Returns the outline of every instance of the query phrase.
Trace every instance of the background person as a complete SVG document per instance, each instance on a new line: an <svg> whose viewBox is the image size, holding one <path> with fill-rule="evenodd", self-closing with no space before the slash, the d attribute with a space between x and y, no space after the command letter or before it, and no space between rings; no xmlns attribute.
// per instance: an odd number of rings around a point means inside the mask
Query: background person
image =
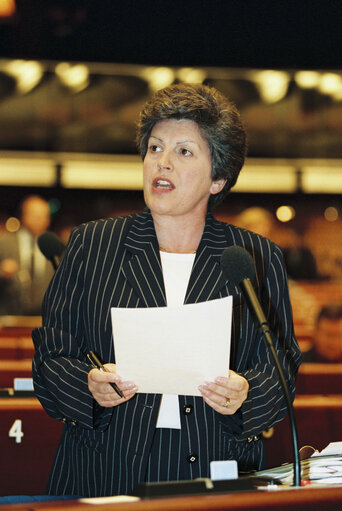
<svg viewBox="0 0 342 511"><path fill-rule="evenodd" d="M309 350L303 353L303 362L329 362L342 363L342 304L338 303L333 303L324 305L319 312L317 317L315 330L313 338L313 345Z"/></svg>
<svg viewBox="0 0 342 511"><path fill-rule="evenodd" d="M245 209L241 213L236 216L235 221L236 225L259 234L268 238L272 239L272 234L274 227L274 219L272 213L265 209L257 206L253 206Z"/></svg>
<svg viewBox="0 0 342 511"><path fill-rule="evenodd" d="M209 209L223 198L235 183L244 161L246 146L245 133L236 108L215 89L200 85L178 84L158 91L145 105L140 116L137 141L144 164L144 196L147 209L141 213L87 223L73 229L64 257L46 294L43 309L43 327L32 331L36 352L33 369L36 393L49 415L66 422L48 484L48 493L93 496L131 493L136 484L145 481L182 480L210 476L210 460L237 459L241 471L261 468L263 456L262 431L281 420L286 415L286 406L278 379L263 339L252 319L239 290L224 278L219 259L226 246L243 245L254 257L257 289L275 336L275 345L293 396L295 375L301 356L294 334L285 269L280 248L265 238L214 219ZM199 387L202 397L186 396L166 396L138 393L134 382L122 381L113 364L105 364L112 373L103 373L91 367L85 354L93 349L104 362L115 362L110 314L110 307L156 307L212 300L233 295L232 343L229 375L218 375L215 381L205 382ZM110 381L117 383L126 398L120 398L109 385ZM213 349L208 338L208 350Z"/></svg>
<svg viewBox="0 0 342 511"><path fill-rule="evenodd" d="M38 237L48 229L50 224L50 210L48 202L40 196L33 195L24 198L20 206L20 219L21 225L19 230L13 233L2 233L0 237L0 314L19 315L40 315L43 297L53 274L53 269L51 264L41 253L37 244Z"/></svg>

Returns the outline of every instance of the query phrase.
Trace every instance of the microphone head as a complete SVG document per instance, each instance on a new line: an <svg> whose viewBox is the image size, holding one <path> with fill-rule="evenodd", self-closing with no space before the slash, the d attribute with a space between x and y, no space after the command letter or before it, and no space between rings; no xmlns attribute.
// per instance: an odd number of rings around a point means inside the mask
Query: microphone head
<svg viewBox="0 0 342 511"><path fill-rule="evenodd" d="M231 246L224 250L221 257L221 266L224 274L228 281L237 286L244 280L247 279L253 280L255 273L255 269L253 259L249 252L241 246Z"/></svg>
<svg viewBox="0 0 342 511"><path fill-rule="evenodd" d="M60 257L65 247L61 240L53 232L47 231L39 236L37 241L39 248L45 257L49 260L53 259L55 257Z"/></svg>

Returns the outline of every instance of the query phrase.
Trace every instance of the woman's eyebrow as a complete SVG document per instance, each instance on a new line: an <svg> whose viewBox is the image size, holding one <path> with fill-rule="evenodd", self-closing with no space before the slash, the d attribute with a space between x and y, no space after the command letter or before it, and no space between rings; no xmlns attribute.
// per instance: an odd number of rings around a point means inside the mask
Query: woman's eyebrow
<svg viewBox="0 0 342 511"><path fill-rule="evenodd" d="M181 145L185 143L191 143L197 145L199 144L194 140L190 139L185 139L176 142L176 145ZM154 135L152 135L151 134L150 139L153 139L158 140L158 141L163 143L163 139L160 138Z"/></svg>
<svg viewBox="0 0 342 511"><path fill-rule="evenodd" d="M161 142L162 142L164 141L160 138L153 135L151 135L150 138L151 140L152 138L157 140Z"/></svg>
<svg viewBox="0 0 342 511"><path fill-rule="evenodd" d="M186 143L190 143L198 145L196 141L189 139L183 139L185 140L178 141L177 144L178 145Z"/></svg>

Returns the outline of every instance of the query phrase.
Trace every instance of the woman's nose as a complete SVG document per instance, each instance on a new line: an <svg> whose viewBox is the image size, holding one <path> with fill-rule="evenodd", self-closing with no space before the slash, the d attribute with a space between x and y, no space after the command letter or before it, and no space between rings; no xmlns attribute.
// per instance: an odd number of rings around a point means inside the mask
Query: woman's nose
<svg viewBox="0 0 342 511"><path fill-rule="evenodd" d="M167 172L172 171L173 167L171 158L169 153L164 151L160 156L159 160L158 161L158 168L160 172L164 172L163 171Z"/></svg>

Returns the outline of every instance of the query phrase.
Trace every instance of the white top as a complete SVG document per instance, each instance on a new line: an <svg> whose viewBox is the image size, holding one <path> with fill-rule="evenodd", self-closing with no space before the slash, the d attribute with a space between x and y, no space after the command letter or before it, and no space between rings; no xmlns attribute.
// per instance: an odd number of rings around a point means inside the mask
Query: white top
<svg viewBox="0 0 342 511"><path fill-rule="evenodd" d="M167 302L167 306L178 306L183 304L191 272L195 257L195 254L183 254L171 253L160 251L161 260L163 271ZM161 401L156 428L168 428L181 429L178 396L174 395L164 394Z"/></svg>

